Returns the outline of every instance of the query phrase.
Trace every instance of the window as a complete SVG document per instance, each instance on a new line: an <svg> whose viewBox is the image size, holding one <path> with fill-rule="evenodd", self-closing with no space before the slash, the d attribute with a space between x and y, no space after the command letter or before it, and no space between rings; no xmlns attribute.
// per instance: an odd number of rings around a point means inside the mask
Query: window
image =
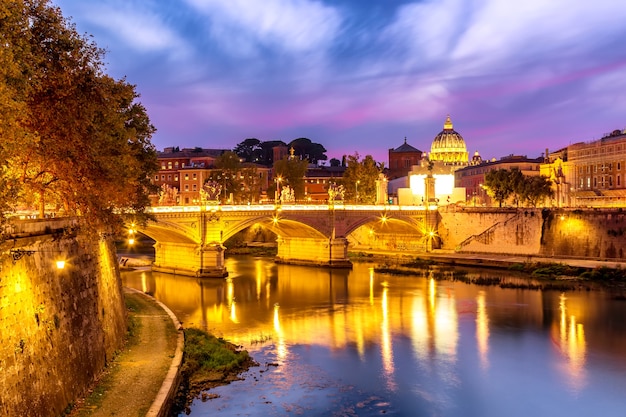
<svg viewBox="0 0 626 417"><path fill-rule="evenodd" d="M621 170L621 163L619 162L617 162L617 166L616 168L618 171Z"/></svg>
<svg viewBox="0 0 626 417"><path fill-rule="evenodd" d="M195 173L193 173L192 176L194 180L197 178L197 174Z"/></svg>
<svg viewBox="0 0 626 417"><path fill-rule="evenodd" d="M175 175L174 177L174 181L178 181L179 179L178 175Z"/></svg>
<svg viewBox="0 0 626 417"><path fill-rule="evenodd" d="M172 179L172 175L168 175L168 181L171 181Z"/></svg>
<svg viewBox="0 0 626 417"><path fill-rule="evenodd" d="M620 186L621 184L621 175L617 175L616 178L617 185Z"/></svg>
<svg viewBox="0 0 626 417"><path fill-rule="evenodd" d="M159 179L159 175L155 175L155 181L158 181Z"/></svg>
<svg viewBox="0 0 626 417"><path fill-rule="evenodd" d="M597 187L597 178L595 177L594 176L593 183L594 188Z"/></svg>
<svg viewBox="0 0 626 417"><path fill-rule="evenodd" d="M161 180L164 181L165 179L165 175L161 175Z"/></svg>
<svg viewBox="0 0 626 417"><path fill-rule="evenodd" d="M189 185L187 184L186 183L184 187L185 191L189 191Z"/></svg>
<svg viewBox="0 0 626 417"><path fill-rule="evenodd" d="M186 173L184 178L185 180L189 180L189 174Z"/></svg>
<svg viewBox="0 0 626 417"><path fill-rule="evenodd" d="M175 165L175 168L178 168L179 167L179 163L177 160L174 165Z"/></svg>
<svg viewBox="0 0 626 417"><path fill-rule="evenodd" d="M172 162L170 162L172 161L168 162L168 169L170 169L171 171L172 167Z"/></svg>
<svg viewBox="0 0 626 417"><path fill-rule="evenodd" d="M193 184L192 186L192 190L195 191L197 191L197 187L196 184Z"/></svg>

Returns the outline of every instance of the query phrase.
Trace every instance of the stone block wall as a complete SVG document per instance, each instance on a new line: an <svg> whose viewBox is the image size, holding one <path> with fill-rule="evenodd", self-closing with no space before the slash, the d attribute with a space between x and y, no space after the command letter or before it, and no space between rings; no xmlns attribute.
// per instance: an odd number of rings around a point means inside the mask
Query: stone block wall
<svg viewBox="0 0 626 417"><path fill-rule="evenodd" d="M626 259L626 211L618 209L594 209L588 210L566 209L523 209L503 210L495 209L478 211L474 210L441 211L438 233L442 240L442 248L462 252L495 253L518 255L531 255L618 260Z"/></svg>
<svg viewBox="0 0 626 417"><path fill-rule="evenodd" d="M0 247L0 417L19 416L55 417L61 415L76 399L80 398L122 345L126 334L126 312L114 247L106 240L91 240L85 237L63 237L47 235L34 236L4 242ZM13 262L10 252L11 247L36 251ZM59 258L66 258L65 269L56 269L55 261Z"/></svg>
<svg viewBox="0 0 626 417"><path fill-rule="evenodd" d="M545 222L544 220L540 255L548 256L559 256L616 260L626 260L626 211L619 209L571 210L544 211Z"/></svg>

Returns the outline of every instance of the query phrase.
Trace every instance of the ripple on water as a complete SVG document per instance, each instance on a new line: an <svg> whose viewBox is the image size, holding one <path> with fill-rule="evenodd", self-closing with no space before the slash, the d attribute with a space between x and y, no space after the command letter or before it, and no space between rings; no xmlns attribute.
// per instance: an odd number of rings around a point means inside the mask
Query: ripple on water
<svg viewBox="0 0 626 417"><path fill-rule="evenodd" d="M219 411L220 417L237 416L290 416L294 415L313 416L367 416L394 415L390 400L381 397L380 393L364 392L345 382L330 375L319 366L302 360L301 355L309 347L298 345L290 346L288 358L279 358L275 345L268 345L249 353L262 365L251 369L243 375L243 380L235 381L229 385L215 388L210 391L220 396L204 402L200 399L194 400L191 416L209 416Z"/></svg>

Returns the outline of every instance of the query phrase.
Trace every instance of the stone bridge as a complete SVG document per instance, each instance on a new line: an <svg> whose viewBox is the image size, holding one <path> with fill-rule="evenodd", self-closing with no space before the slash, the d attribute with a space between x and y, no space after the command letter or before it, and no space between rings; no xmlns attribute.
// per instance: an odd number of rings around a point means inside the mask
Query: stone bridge
<svg viewBox="0 0 626 417"><path fill-rule="evenodd" d="M156 219L137 230L155 240L155 259L152 270L187 275L221 277L227 276L224 260L224 242L242 230L255 225L268 229L277 235L277 262L334 267L352 267L348 257L348 235L364 226L378 233L392 234L397 230L404 234L408 232L418 237L425 236L437 228L437 211L415 206L317 205L284 205L254 205L232 206L228 205L172 206L152 207L151 212Z"/></svg>

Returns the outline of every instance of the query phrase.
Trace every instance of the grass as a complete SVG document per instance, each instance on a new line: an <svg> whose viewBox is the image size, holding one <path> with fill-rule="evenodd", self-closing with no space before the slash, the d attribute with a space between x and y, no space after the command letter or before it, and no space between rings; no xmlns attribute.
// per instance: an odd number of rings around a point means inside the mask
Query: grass
<svg viewBox="0 0 626 417"><path fill-rule="evenodd" d="M193 328L189 328L184 330L185 336L185 343L183 372L188 375L201 374L217 371L223 373L227 373L237 370L250 358L247 351L238 350L235 346L222 339L201 330Z"/></svg>

